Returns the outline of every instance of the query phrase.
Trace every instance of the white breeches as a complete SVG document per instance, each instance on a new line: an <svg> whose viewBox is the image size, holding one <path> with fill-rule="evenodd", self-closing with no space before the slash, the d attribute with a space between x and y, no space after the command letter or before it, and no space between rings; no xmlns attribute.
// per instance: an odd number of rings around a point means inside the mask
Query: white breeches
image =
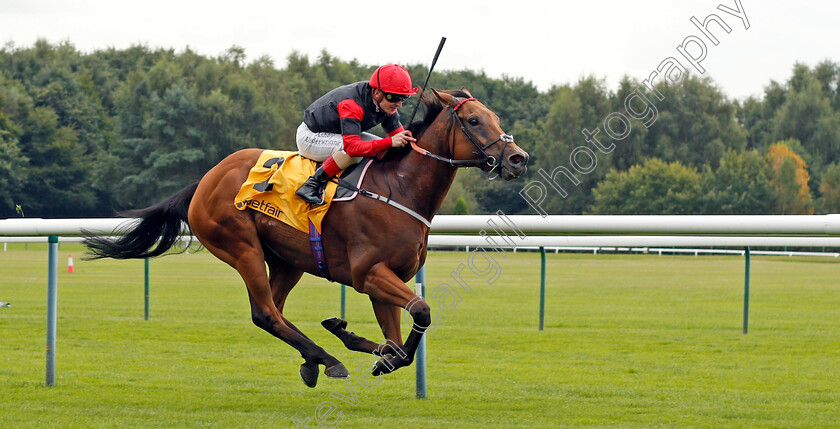
<svg viewBox="0 0 840 429"><path fill-rule="evenodd" d="M316 133L310 130L303 121L297 129L296 138L296 142L300 155L318 162L322 162L331 156L335 154L334 159L340 168L345 169L349 166L360 161L362 157L350 157L344 152L342 135L333 133L323 132ZM379 137L369 133L363 132L360 137L364 141L370 141L379 139Z"/></svg>

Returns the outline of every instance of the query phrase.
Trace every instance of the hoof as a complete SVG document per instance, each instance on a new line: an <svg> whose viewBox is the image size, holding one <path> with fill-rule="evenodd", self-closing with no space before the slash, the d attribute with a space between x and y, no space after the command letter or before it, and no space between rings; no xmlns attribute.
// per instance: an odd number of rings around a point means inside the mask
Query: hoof
<svg viewBox="0 0 840 429"><path fill-rule="evenodd" d="M371 373L374 376L378 376L390 373L392 370L384 363L384 359L381 359L375 363Z"/></svg>
<svg viewBox="0 0 840 429"><path fill-rule="evenodd" d="M325 369L325 375L329 378L340 378L338 379L350 378L350 373L341 362L337 364L332 366Z"/></svg>
<svg viewBox="0 0 840 429"><path fill-rule="evenodd" d="M301 365L299 373L305 385L313 389L316 386L319 374L318 373L318 364L305 362L305 363Z"/></svg>
<svg viewBox="0 0 840 429"><path fill-rule="evenodd" d="M339 330L344 330L347 325L346 321L336 317L325 319L321 322L322 326L332 333L336 333Z"/></svg>
<svg viewBox="0 0 840 429"><path fill-rule="evenodd" d="M402 367L410 365L413 361L413 359L405 359L400 357L396 357L391 354L385 354L382 358L375 363L371 375L377 376L390 373Z"/></svg>
<svg viewBox="0 0 840 429"><path fill-rule="evenodd" d="M394 365L393 361L395 361L394 356L390 354L386 354L379 360L375 364L371 373L374 376L378 376L390 373L394 371L398 366Z"/></svg>

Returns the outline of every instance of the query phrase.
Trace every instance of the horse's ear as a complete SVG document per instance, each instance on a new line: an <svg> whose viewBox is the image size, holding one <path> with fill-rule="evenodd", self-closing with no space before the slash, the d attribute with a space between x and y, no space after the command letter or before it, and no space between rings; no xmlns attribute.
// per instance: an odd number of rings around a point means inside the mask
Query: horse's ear
<svg viewBox="0 0 840 429"><path fill-rule="evenodd" d="M473 98L473 96L465 87L461 87L461 91L468 95L471 98Z"/></svg>
<svg viewBox="0 0 840 429"><path fill-rule="evenodd" d="M455 97L449 94L436 91L434 88L430 88L435 96L442 104L447 105L454 107L458 104L455 100Z"/></svg>

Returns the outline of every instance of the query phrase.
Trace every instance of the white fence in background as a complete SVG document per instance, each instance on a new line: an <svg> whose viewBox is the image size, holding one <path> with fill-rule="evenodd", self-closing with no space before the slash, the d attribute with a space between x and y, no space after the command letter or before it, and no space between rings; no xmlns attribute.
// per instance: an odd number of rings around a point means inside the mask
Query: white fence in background
<svg viewBox="0 0 840 429"><path fill-rule="evenodd" d="M453 234L457 233L476 234L483 230L489 231L496 226L503 232L513 233L515 228L527 235L586 234L649 235L808 235L813 236L840 235L840 214L823 215L618 215L555 215L544 217L533 215L466 215L462 216L444 215L437 216L433 219L431 233L436 234ZM54 235L69 236L80 235L83 228L97 233L108 234L118 226L135 220L115 218L54 219L23 218L0 219L0 236L45 236Z"/></svg>
<svg viewBox="0 0 840 429"><path fill-rule="evenodd" d="M436 216L432 223L429 245L503 248L540 248L542 259L539 327L543 329L545 290L545 248L589 248L596 252L600 249L636 249L674 252L676 250L662 248L739 247L746 259L743 333L747 333L750 261L750 247L807 247L840 248L840 214L801 216L585 216L536 216L518 215L508 216L498 213L494 215ZM53 219L16 218L0 220L0 241L5 242L49 241L48 276L47 355L46 385L53 386L55 376L55 336L56 328L58 245L60 235L64 241L77 241L83 230L102 235L111 235L120 226L125 226L137 220L108 218L92 219ZM700 249L689 249L699 255Z"/></svg>
<svg viewBox="0 0 840 429"><path fill-rule="evenodd" d="M514 253L518 250L527 250L536 251L542 248L550 252L558 253L563 252L588 252L594 254L612 252L619 252L653 254L694 254L694 256L705 255L745 255L745 250L702 248L652 247L584 246L554 246L550 244L511 247ZM755 237L748 237L753 239L751 246L772 247L807 247L840 248L840 238L829 238L817 241L798 241L796 237L790 237L780 241L776 240L757 241ZM474 244L471 246L463 241L452 240L452 236L430 235L429 240L430 248L458 248L463 247L467 251L483 246ZM779 256L795 256L840 257L840 252L796 251L780 251L752 250L752 255ZM48 237L35 236L17 237L0 236L0 243L3 243L3 251L7 251L8 243L48 243ZM84 237L68 237L58 236L58 242L81 243ZM183 236L180 241L198 243L197 237ZM497 241L501 240L501 236L496 236ZM575 237L585 241L585 237Z"/></svg>

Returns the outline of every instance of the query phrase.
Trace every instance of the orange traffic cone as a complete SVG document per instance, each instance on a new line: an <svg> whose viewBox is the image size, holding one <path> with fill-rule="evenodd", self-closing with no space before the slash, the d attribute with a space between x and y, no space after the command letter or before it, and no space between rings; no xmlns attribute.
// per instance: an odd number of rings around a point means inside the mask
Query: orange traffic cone
<svg viewBox="0 0 840 429"><path fill-rule="evenodd" d="M70 273L74 273L74 264L72 254L69 254L68 261L68 265L67 272Z"/></svg>

